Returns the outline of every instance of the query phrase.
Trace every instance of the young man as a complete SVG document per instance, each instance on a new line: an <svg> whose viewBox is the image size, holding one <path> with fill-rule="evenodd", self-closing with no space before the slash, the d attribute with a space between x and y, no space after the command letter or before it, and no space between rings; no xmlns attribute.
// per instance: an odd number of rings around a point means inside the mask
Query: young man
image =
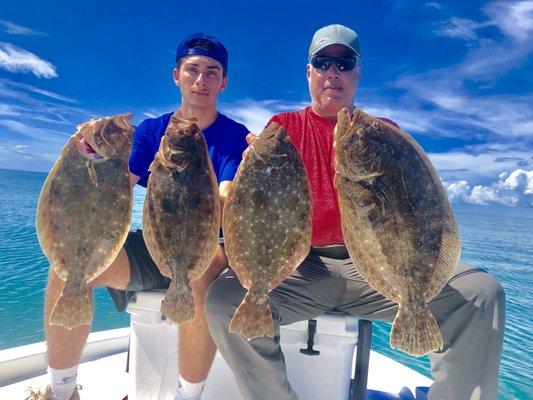
<svg viewBox="0 0 533 400"><path fill-rule="evenodd" d="M240 162L242 153L247 146L245 138L248 132L245 126L230 119L217 111L217 99L227 85L228 53L223 44L215 38L198 32L186 38L177 46L176 67L173 71L173 78L181 93L181 105L179 112L185 117L194 117L203 131L219 185L220 199L223 203ZM209 334L205 318L203 306L208 285L226 268L227 262L223 245L219 245L207 272L198 280L190 282L196 306L196 319L179 327L179 385L175 399L199 399L210 367L217 349ZM48 324L50 312L63 288L63 282L50 268L45 305L45 326L51 384L41 390L43 399L63 400L79 398L76 382L78 364L91 327L86 325L69 330L61 326ZM107 286L118 310L123 312L134 291L168 287L169 280L160 274L145 246L141 231L131 232L116 259L106 271L91 282L88 286ZM150 167L172 114L168 113L156 118L144 120L136 130L129 162L131 183L146 186Z"/></svg>
<svg viewBox="0 0 533 400"><path fill-rule="evenodd" d="M353 111L356 91L359 83L361 53L357 34L349 28L339 25L329 25L317 31L311 42L307 75L312 102L311 106L298 111L276 115L272 119L287 128L290 137L303 159L310 181L313 200L312 233L312 247L308 256L296 271L270 293L270 303L276 329L274 338L266 337L249 340L228 330L230 318L246 293L231 269L213 282L207 296L206 309L210 332L219 350L232 369L244 398L248 400L293 400L297 398L287 379L285 364L279 342L279 326L315 317L335 308L366 319L392 321L398 309L396 304L386 299L369 286L358 273L346 250L340 224L340 215L336 192L333 184L334 172L332 165L333 132L338 112L346 106ZM443 334L444 347L442 351L430 354L434 382L427 397L434 400L497 400L498 375L504 330L505 296L500 284L485 271L459 263L456 272L439 294L429 304Z"/></svg>

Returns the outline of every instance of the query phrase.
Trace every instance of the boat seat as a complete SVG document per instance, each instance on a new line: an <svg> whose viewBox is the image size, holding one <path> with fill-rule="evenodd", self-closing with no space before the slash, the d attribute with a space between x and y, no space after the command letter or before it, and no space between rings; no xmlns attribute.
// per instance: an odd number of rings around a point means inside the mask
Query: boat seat
<svg viewBox="0 0 533 400"><path fill-rule="evenodd" d="M366 395L368 376L370 352L372 340L372 321L358 318L357 323L357 346L353 376L350 382L350 387L348 400L352 400L367 399ZM299 351L307 355L315 355L318 353L313 349L314 343L314 336L316 331L317 319L310 319L308 322L308 335L307 348ZM343 316L347 313L334 309L326 314L336 316Z"/></svg>
<svg viewBox="0 0 533 400"><path fill-rule="evenodd" d="M280 327L281 333L281 344L285 357L289 381L300 398L342 398L352 400L365 399L366 384L371 338L371 322L356 319L336 309L314 319L301 321ZM130 362L130 387L134 393L130 393L130 399L172 399L177 379L177 327L164 319L159 310L165 293L164 289L136 293L136 301L128 303L127 312L131 314ZM203 399L242 399L230 370L218 352L205 387ZM354 369L354 357L356 344L358 344Z"/></svg>

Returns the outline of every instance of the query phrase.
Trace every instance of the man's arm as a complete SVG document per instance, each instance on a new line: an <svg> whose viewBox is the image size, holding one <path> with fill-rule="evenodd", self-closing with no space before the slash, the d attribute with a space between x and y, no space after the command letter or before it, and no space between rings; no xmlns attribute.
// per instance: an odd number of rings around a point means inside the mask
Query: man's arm
<svg viewBox="0 0 533 400"><path fill-rule="evenodd" d="M130 172L130 182L132 187L135 186L140 179L140 177Z"/></svg>
<svg viewBox="0 0 533 400"><path fill-rule="evenodd" d="M221 272L228 266L228 261L223 244L218 244L211 260L208 270L204 273L200 279L191 282L191 287L195 290L203 287L203 290L206 291L211 282L218 277ZM231 189L232 183L231 181L222 181L219 186L219 195L221 210L221 219L222 217L222 213L225 201Z"/></svg>
<svg viewBox="0 0 533 400"><path fill-rule="evenodd" d="M233 181L222 181L219 186L220 209L221 213L220 217L221 225L222 223L222 219L223 211L226 199L230 192L232 187ZM219 245L215 256L218 258L218 262L226 267L228 264L228 260L223 245Z"/></svg>
<svg viewBox="0 0 533 400"><path fill-rule="evenodd" d="M233 182L231 181L222 181L219 186L219 193L221 205L221 212L222 212L225 202L226 199L232 187Z"/></svg>

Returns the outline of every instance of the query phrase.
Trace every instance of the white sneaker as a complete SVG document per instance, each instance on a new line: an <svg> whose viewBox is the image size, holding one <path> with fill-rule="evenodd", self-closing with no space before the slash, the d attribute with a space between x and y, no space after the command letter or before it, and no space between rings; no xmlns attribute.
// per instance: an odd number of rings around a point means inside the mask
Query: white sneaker
<svg viewBox="0 0 533 400"><path fill-rule="evenodd" d="M30 387L26 390L27 396L24 400L51 400L52 392L50 385L45 385L38 389ZM81 389L81 385L77 385L70 399L71 400L80 400L78 389L82 390Z"/></svg>

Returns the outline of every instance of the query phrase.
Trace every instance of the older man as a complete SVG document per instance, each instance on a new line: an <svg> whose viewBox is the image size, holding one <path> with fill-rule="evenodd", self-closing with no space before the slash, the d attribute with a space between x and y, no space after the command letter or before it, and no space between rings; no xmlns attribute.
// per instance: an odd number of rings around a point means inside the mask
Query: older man
<svg viewBox="0 0 533 400"><path fill-rule="evenodd" d="M201 33L196 33L185 38L177 47L176 66L173 70L173 79L181 94L181 105L177 112L187 118L196 118L199 126L203 131L219 185L220 198L223 203L241 159L242 152L247 147L245 138L248 131L245 126L234 121L217 111L217 99L227 85L228 54L226 48L217 38ZM203 309L203 305L208 285L228 264L222 244L220 245L206 273L199 279L190 283L195 301L196 315L194 320L179 326L179 376L177 400L190 400L199 399L216 350L208 330ZM49 367L51 384L35 392L35 398L56 400L79 399L76 383L78 364L90 330L90 325L79 326L71 330L48 323L50 313L65 284L50 267L45 306L45 326ZM168 287L169 280L161 274L147 251L141 231L131 232L116 259L105 272L90 282L89 286L107 286L118 310L123 312L134 291ZM159 143L172 116L171 112L142 122L135 132L129 164L131 185L139 184L146 187L149 174L149 167L159 147ZM91 151L90 144L80 143L80 150Z"/></svg>
<svg viewBox="0 0 533 400"><path fill-rule="evenodd" d="M373 320L392 321L397 311L397 305L379 294L359 275L348 255L342 234L337 196L333 183L334 173L332 166L333 132L338 111L347 106L353 112L356 92L360 77L361 51L357 34L346 26L330 25L317 31L311 42L307 75L312 105L301 110L277 115L271 119L284 126L303 159L309 178L313 197L312 244L309 255L296 271L270 293L270 302L276 329L275 337L256 338L250 341L228 330L229 319L246 293L231 269L214 281L208 293L206 308L210 332L220 351L232 369L244 398L250 400L292 400L298 398L287 379L283 355L279 343L279 326L318 316L332 309L341 310L349 314ZM436 400L497 399L498 375L504 329L505 295L499 283L485 271L460 263L455 273L440 293L429 304L443 334L444 347L442 351L430 354L434 382L427 397Z"/></svg>

